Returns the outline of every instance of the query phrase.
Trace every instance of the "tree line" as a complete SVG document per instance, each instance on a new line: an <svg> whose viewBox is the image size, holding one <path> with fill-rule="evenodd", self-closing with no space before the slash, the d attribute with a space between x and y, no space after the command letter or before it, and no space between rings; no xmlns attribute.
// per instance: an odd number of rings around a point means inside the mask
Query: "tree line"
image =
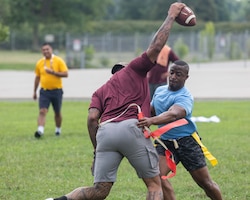
<svg viewBox="0 0 250 200"><path fill-rule="evenodd" d="M182 2L189 6L192 10L193 9L201 21L210 21L214 22L231 21L250 21L250 5L248 0L195 0L182 0ZM163 17L166 16L169 5L177 1L171 0L146 0L142 1L138 0L132 0L128 1L120 0L115 0L116 3L109 7L110 14L105 16L110 18L107 19L120 19L147 20L162 20Z"/></svg>
<svg viewBox="0 0 250 200"><path fill-rule="evenodd" d="M1 0L0 15L0 33L6 37L8 31L20 30L24 32L28 30L32 31L33 49L37 48L39 45L39 33L43 31L48 32L59 31L79 33L92 32L94 27L92 23L102 21L101 27L106 25L103 21L110 23L118 21L120 22L125 20L136 21L162 21L167 14L168 9L173 0L143 0L131 0L127 1L121 0L73 0L65 0L61 1L57 0L14 0ZM218 22L246 22L250 20L250 5L248 0L183 0L183 2L193 9L197 17L200 22L206 22L211 21L215 23Z"/></svg>

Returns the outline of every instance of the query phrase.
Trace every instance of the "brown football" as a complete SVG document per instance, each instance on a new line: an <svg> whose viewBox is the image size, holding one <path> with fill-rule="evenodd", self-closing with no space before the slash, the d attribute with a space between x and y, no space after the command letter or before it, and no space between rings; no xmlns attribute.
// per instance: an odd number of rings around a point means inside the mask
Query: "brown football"
<svg viewBox="0 0 250 200"><path fill-rule="evenodd" d="M179 24L183 26L192 26L196 25L196 17L194 13L189 7L185 6L185 8L184 6L177 17L176 17L175 21Z"/></svg>

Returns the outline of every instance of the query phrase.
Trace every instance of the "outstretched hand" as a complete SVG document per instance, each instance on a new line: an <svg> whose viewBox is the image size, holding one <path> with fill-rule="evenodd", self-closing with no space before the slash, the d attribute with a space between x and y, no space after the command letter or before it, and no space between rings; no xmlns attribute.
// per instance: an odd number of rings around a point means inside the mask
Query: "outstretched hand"
<svg viewBox="0 0 250 200"><path fill-rule="evenodd" d="M37 98L37 94L35 92L33 95L33 99L36 100Z"/></svg>
<svg viewBox="0 0 250 200"><path fill-rule="evenodd" d="M186 6L184 3L177 2L172 4L171 5L168 11L168 16L175 18L178 16L182 8Z"/></svg>

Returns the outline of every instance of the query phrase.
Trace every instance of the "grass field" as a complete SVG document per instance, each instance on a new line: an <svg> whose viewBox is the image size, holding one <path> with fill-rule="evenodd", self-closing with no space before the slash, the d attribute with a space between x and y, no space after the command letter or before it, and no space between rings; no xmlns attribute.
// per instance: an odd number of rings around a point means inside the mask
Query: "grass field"
<svg viewBox="0 0 250 200"><path fill-rule="evenodd" d="M92 159L92 146L89 139L86 124L88 102L68 101L64 101L63 108L63 134L59 137L54 136L54 126L53 113L50 111L47 117L47 121L44 137L39 140L35 139L33 135L36 128L36 121L38 110L36 102L6 102L0 101L0 199L3 200L21 200L42 199L60 196L80 186L92 185L93 179L90 170ZM208 116L216 115L221 119L221 123L197 123L199 132L203 139L203 142L218 160L219 164L213 168L208 162L209 171L212 177L220 186L225 200L245 200L250 199L250 178L249 174L250 166L249 154L250 150L250 140L249 135L250 127L249 123L250 119L250 101L220 101L218 102L208 101L195 102L194 116ZM135 172L124 158L118 173L118 178L112 189L108 200L141 200L145 199L145 188L141 180L137 178ZM175 188L177 200L202 200L208 199L200 188L194 183L189 175L182 166L178 164L177 175L170 180Z"/></svg>
<svg viewBox="0 0 250 200"><path fill-rule="evenodd" d="M42 56L41 52L21 51L8 51L0 50L0 70L34 70L36 62L38 61L38 59L42 58ZM106 62L107 67L111 67L115 63L122 61L128 61L133 58L135 57L134 53L126 52L98 52L94 53L93 57L89 64L92 68L96 68L105 67L102 63L104 59ZM66 57L65 52L57 52L56 56L57 55L61 57L66 61ZM80 66L79 66L75 66L73 67L80 68Z"/></svg>
<svg viewBox="0 0 250 200"><path fill-rule="evenodd" d="M34 70L36 62L42 57L42 54L38 52L39 53L36 53L28 51L2 51L4 50L0 51L0 70L4 69L15 70Z"/></svg>

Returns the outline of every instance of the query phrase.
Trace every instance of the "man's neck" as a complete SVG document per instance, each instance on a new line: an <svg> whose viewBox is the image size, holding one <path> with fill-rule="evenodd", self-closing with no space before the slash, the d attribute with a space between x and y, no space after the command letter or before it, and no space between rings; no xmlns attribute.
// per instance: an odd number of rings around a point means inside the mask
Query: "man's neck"
<svg viewBox="0 0 250 200"><path fill-rule="evenodd" d="M49 54L51 55L44 58L48 60L51 59L52 59L54 55L53 54Z"/></svg>

